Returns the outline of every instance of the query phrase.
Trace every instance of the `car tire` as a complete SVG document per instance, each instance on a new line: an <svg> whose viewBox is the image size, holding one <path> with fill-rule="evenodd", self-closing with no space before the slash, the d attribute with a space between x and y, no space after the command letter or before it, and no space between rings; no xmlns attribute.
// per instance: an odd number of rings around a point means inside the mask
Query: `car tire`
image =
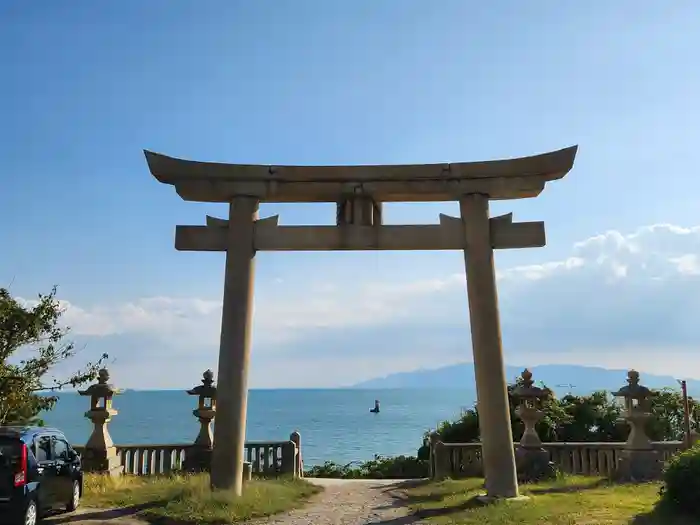
<svg viewBox="0 0 700 525"><path fill-rule="evenodd" d="M31 499L28 503L23 514L22 518L19 522L19 524L24 525L36 525L38 522L38 507L37 503L35 499Z"/></svg>
<svg viewBox="0 0 700 525"><path fill-rule="evenodd" d="M79 480L74 480L72 489L70 501L66 504L66 508L67 512L71 512L76 510L80 504L81 490L81 486Z"/></svg>

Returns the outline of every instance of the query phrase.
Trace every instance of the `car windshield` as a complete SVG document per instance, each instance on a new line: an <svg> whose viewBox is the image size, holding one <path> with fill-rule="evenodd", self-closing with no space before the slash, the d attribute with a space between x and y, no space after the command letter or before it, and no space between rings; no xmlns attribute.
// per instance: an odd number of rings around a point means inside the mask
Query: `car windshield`
<svg viewBox="0 0 700 525"><path fill-rule="evenodd" d="M21 451L21 444L19 440L5 437L0 437L0 471L10 469L15 465L19 459Z"/></svg>

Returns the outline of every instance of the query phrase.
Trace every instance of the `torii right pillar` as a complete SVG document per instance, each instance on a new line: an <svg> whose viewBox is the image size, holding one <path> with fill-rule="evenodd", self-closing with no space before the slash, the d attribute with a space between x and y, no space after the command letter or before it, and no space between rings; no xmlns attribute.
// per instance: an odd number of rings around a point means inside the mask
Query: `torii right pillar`
<svg viewBox="0 0 700 525"><path fill-rule="evenodd" d="M465 246L464 250L474 364L476 381L482 460L488 498L517 498L519 494L506 380L501 338L493 248L491 240L489 214L489 200L486 194L469 194L460 199L461 218L464 226Z"/></svg>

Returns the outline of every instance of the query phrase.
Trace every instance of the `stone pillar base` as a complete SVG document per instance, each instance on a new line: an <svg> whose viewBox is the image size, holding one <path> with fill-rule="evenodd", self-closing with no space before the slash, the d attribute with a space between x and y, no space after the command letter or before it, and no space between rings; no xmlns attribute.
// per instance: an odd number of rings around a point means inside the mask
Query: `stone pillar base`
<svg viewBox="0 0 700 525"><path fill-rule="evenodd" d="M542 448L532 448L519 446L515 451L518 479L520 482L532 482L556 478L556 468L554 464L550 459L549 453Z"/></svg>
<svg viewBox="0 0 700 525"><path fill-rule="evenodd" d="M531 497L524 495L520 495L513 497L500 497L490 496L486 494L480 494L475 498L478 503L485 506L489 505L494 504L501 501L516 502L520 502L529 501Z"/></svg>
<svg viewBox="0 0 700 525"><path fill-rule="evenodd" d="M654 450L621 450L620 455L614 477L615 481L648 481L660 479L662 475L663 467L659 453Z"/></svg>
<svg viewBox="0 0 700 525"><path fill-rule="evenodd" d="M116 447L110 447L106 449L94 449L86 448L81 457L83 470L86 472L98 473L113 476L120 476L123 472L123 467L120 456L117 453Z"/></svg>
<svg viewBox="0 0 700 525"><path fill-rule="evenodd" d="M190 447L192 448L187 449L185 459L183 466L184 470L188 472L209 472L211 467L211 458L212 450L209 448L194 446Z"/></svg>

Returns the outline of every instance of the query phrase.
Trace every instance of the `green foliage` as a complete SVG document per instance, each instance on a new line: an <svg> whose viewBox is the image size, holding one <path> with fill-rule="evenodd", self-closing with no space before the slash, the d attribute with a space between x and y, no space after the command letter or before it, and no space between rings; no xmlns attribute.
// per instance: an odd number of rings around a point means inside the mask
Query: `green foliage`
<svg viewBox="0 0 700 525"><path fill-rule="evenodd" d="M305 472L306 477L356 479L407 479L428 477L429 471L428 461L419 459L413 456L384 457L376 455L374 459L366 462L353 462L342 466L329 460L320 466L314 466Z"/></svg>
<svg viewBox="0 0 700 525"><path fill-rule="evenodd" d="M56 287L47 295L40 295L34 305L25 305L13 297L7 289L0 287L0 424L11 423L40 423L38 416L41 411L51 409L57 401L56 395L45 395L42 391L54 392L68 386L75 387L94 379L103 361L108 357L105 353L96 363L89 363L83 368L61 379L54 378L47 383L45 378L53 368L76 355L74 345L64 340L69 330L59 323L63 310L56 296Z"/></svg>
<svg viewBox="0 0 700 525"><path fill-rule="evenodd" d="M538 433L543 442L618 442L627 440L629 428L622 418L622 409L606 391L598 391L586 396L566 395L559 399L553 398L543 401L541 408L545 416L536 426ZM656 392L652 400L652 410L654 417L650 420L647 430L650 437L653 441L676 440L683 440L683 402L681 393L670 389L663 389ZM458 420L441 422L435 430L444 443L467 443L480 441L478 421L478 409L474 408L463 411ZM520 383L516 382L508 386L513 438L517 441L521 436L525 426L516 414L517 402L512 390ZM690 398L690 409L692 414L700 415L700 403ZM429 436L426 432L424 440Z"/></svg>
<svg viewBox="0 0 700 525"><path fill-rule="evenodd" d="M700 446L697 445L675 456L669 461L664 472L664 484L660 491L662 502L679 511L700 516L700 506L698 502L700 498Z"/></svg>

